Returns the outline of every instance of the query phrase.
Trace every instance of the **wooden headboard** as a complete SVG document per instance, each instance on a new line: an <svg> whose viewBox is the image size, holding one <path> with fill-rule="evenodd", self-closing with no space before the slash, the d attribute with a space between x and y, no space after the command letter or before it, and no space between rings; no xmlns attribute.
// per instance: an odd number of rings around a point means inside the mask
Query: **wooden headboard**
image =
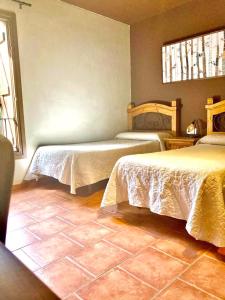
<svg viewBox="0 0 225 300"><path fill-rule="evenodd" d="M220 101L216 103L213 102L215 102L213 98L208 98L207 100L207 104L205 107L207 111L207 134L220 133L225 133L225 100Z"/></svg>
<svg viewBox="0 0 225 300"><path fill-rule="evenodd" d="M150 113L152 113L156 114L161 117L165 116L166 117L171 121L169 127L170 128L160 128L160 130L169 130L173 133L172 134L176 136L179 135L180 131L180 115L181 107L180 100L178 99L176 100L172 100L168 105L164 104L154 103L147 103L136 106L135 105L134 103L129 104L127 112L128 112L128 129L131 130L135 130L135 118L137 118L137 116L146 115Z"/></svg>

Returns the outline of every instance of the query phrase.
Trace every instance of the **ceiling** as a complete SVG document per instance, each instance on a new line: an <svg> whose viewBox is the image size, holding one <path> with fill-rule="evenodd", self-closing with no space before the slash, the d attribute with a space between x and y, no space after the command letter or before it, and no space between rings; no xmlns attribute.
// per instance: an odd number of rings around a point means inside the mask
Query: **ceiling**
<svg viewBox="0 0 225 300"><path fill-rule="evenodd" d="M128 24L133 24L162 13L168 10L182 5L192 0L61 0L63 1L91 11L105 16Z"/></svg>

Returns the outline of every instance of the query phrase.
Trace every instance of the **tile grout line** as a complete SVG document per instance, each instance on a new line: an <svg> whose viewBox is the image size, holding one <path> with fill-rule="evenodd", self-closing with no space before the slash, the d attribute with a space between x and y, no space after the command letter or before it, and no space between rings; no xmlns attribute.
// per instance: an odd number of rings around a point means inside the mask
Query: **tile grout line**
<svg viewBox="0 0 225 300"><path fill-rule="evenodd" d="M64 258L69 259L73 263L79 268L85 272L93 276L95 278L90 282L92 282L106 274L112 271L116 268L120 269L129 274L134 278L135 278L144 284L147 284L137 277L122 268L121 266L126 260L136 258L136 256L149 247L170 257L188 266L170 282L166 285L155 295L150 299L154 299L177 280L181 281L209 295L214 297L216 299L222 299L196 286L190 282L186 281L180 277L192 267L196 263L203 257L206 257L210 259L215 260L219 262L220 260L207 254L207 249L196 259L192 263L188 264L188 263L161 250L157 248L151 244L136 253L132 253L108 241L103 238L96 243L103 241L121 250L126 252L132 256L123 260L118 264L102 273L96 277L90 272L81 266L75 261L71 260L66 256L65 257L61 257L49 263L43 267L40 266L40 268L45 269L48 265ZM93 222L112 231L112 235L113 234L121 231L114 231L114 229L108 227L98 222L98 218L95 220L90 220ZM57 218L69 225L75 228L78 226L71 222L67 221L59 216L54 216L54 218ZM39 241L36 241L17 249L14 251L21 250L26 255L34 262L38 265L27 253L23 251L24 247L34 244ZM83 245L73 240L68 239L68 238L63 231L55 234L61 235L72 242L81 246L84 247ZM25 229L25 231L29 232L35 237L39 240L43 240L27 228L29 225L20 228L18 229ZM148 234L157 240L158 238L151 234L148 230L141 228L135 227L135 228ZM14 215L23 214L28 216L38 223L43 221L38 221L32 217L27 214L25 210ZM61 208L65 210L72 211L56 204L54 205ZM32 204L31 200L27 200L24 202ZM83 300L75 291L73 294L78 296L82 300ZM180 234L180 231L172 230ZM41 208L44 206L35 206ZM82 285L78 290L84 287ZM69 198L63 197L61 198L67 199ZM45 196L47 197L51 195L50 194ZM54 194L52 192L53 196L54 198ZM17 203L22 203L21 201ZM81 225L88 224L86 223ZM123 229L123 231L127 229Z"/></svg>
<svg viewBox="0 0 225 300"><path fill-rule="evenodd" d="M76 293L78 296L79 291L80 291L94 282L104 276L116 270L117 269L121 269L117 266L115 266L109 269L92 279L89 280L91 281L87 283L77 289L74 293ZM80 266L77 262L73 261L71 262L75 263L79 268ZM84 269L84 271L87 269L85 269L82 267L82 271ZM81 298L82 300L84 299L82 298ZM144 284L146 285L145 282ZM141 281L140 279L139 281ZM79 297L81 297L80 295Z"/></svg>
<svg viewBox="0 0 225 300"><path fill-rule="evenodd" d="M203 254L203 256L211 259L215 261L224 263L225 265L225 261L219 259L215 257L211 256L209 254L208 255L206 250ZM225 255L224 258L225 260Z"/></svg>
<svg viewBox="0 0 225 300"><path fill-rule="evenodd" d="M62 206L61 205L56 203L55 206L56 206L61 209L65 210L65 212L70 212L73 210ZM75 207L74 210L81 208L79 207Z"/></svg>
<svg viewBox="0 0 225 300"><path fill-rule="evenodd" d="M96 221L98 220L93 220L95 221L91 221L97 225L99 225L101 228L101 226L111 231L111 234L119 232L115 230L111 228L110 228L103 224L100 224Z"/></svg>
<svg viewBox="0 0 225 300"><path fill-rule="evenodd" d="M84 299L80 297L80 295L75 292L74 295L80 300L84 300Z"/></svg>
<svg viewBox="0 0 225 300"><path fill-rule="evenodd" d="M215 295L210 293L203 289L202 289L196 285L191 283L191 282L185 280L179 277L179 276L183 275L183 273L179 275L178 278L180 280L192 286L193 286L198 289L202 291L211 296L213 296L217 298L218 299L222 299L220 298L219 298ZM202 258L207 257L207 258L213 260L218 262L216 263L220 263L221 262L217 259L213 257L209 256L205 254L207 251L207 250L203 252L205 253L201 253L203 254L190 265L192 265L196 262ZM188 271L189 268L188 267L186 271Z"/></svg>
<svg viewBox="0 0 225 300"><path fill-rule="evenodd" d="M153 296L152 300L153 300L164 291L170 286L177 280L178 280L180 276L182 276L185 272L189 270L192 265L194 265L194 263L195 263L202 257L200 256L190 264L182 271L176 276L175 276L173 280L172 280L161 289L157 294Z"/></svg>
<svg viewBox="0 0 225 300"><path fill-rule="evenodd" d="M145 247L143 247L143 248L139 250L135 253L130 252L114 244L113 243L103 239L105 241L120 249L125 251L132 255L132 258L136 258L137 256L149 248L155 249L154 250L166 255L175 260L185 265L189 265L190 264L186 262L165 252L155 247L151 243ZM154 242L153 240L152 242Z"/></svg>
<svg viewBox="0 0 225 300"><path fill-rule="evenodd" d="M55 217L56 218L65 223L74 227L75 228L80 225L77 225L71 222L56 214Z"/></svg>
<svg viewBox="0 0 225 300"><path fill-rule="evenodd" d="M39 240L31 243L31 244L39 241L42 241L42 239L37 235L27 228L25 228L25 231L29 232L31 234L36 238Z"/></svg>
<svg viewBox="0 0 225 300"><path fill-rule="evenodd" d="M82 270L86 273L93 277L93 280L96 280L98 278L95 274L91 272L87 269L81 264L79 263L73 255L69 256L70 255L64 257L66 258L72 263Z"/></svg>
<svg viewBox="0 0 225 300"><path fill-rule="evenodd" d="M119 266L120 264L124 263L124 262L132 257L129 252L125 251L124 249L119 249L121 248L116 247L110 243L107 244L111 244L113 247L123 251L123 252L127 252L130 256L123 259L118 262L118 264L111 267L108 268L110 269L107 269L101 273L97 275L92 274L95 276L95 279L97 279L108 273ZM72 255L72 258L76 264L80 265L83 268L81 269L87 270L85 266L84 266L78 261L77 261L76 257ZM107 242L103 240L105 239L102 239L100 242L102 241ZM93 274L91 272L89 273Z"/></svg>
<svg viewBox="0 0 225 300"><path fill-rule="evenodd" d="M100 241L102 241L120 250L125 252L130 255L133 256L133 253L117 245L116 245L113 243L109 241L104 238Z"/></svg>
<svg viewBox="0 0 225 300"><path fill-rule="evenodd" d="M173 259L174 259L179 262L187 266L191 264L189 263L188 263L185 261L170 254L163 251L164 250L159 249L153 245L150 245L152 246L148 246L155 250L160 252L161 253L166 255Z"/></svg>
<svg viewBox="0 0 225 300"><path fill-rule="evenodd" d="M65 232L59 232L60 233L58 235L62 236L71 242L76 245L78 245L84 249L85 247L86 246L76 240L74 240L65 234Z"/></svg>
<svg viewBox="0 0 225 300"><path fill-rule="evenodd" d="M216 299L220 300L223 298L218 297L215 295L211 293L210 293L194 284L193 284L190 282L178 277L178 281L179 280L185 283L190 286L191 286L210 296L212 296Z"/></svg>
<svg viewBox="0 0 225 300"><path fill-rule="evenodd" d="M13 229L14 230L10 230L8 231L8 227L7 230L7 232L11 232L15 231L16 230L23 229L27 227L38 223L32 216L29 216L24 213L19 213L18 216L20 214L25 216L28 217L33 220L34 223L26 224L27 225L22 225L21 227ZM9 220L11 218L14 218L14 216L9 216Z"/></svg>
<svg viewBox="0 0 225 300"><path fill-rule="evenodd" d="M46 263L42 266L36 271L40 271L43 270L43 271L49 267L51 265L56 262L58 262L66 257L64 256L57 258L54 260L50 262ZM36 272L35 270L34 274ZM40 265L39 263L38 265Z"/></svg>
<svg viewBox="0 0 225 300"><path fill-rule="evenodd" d="M87 222L81 224L77 224L73 223L72 222L67 220L64 218L62 217L64 216L56 215L56 217L60 219L60 220L65 222L66 223L70 225L74 225L72 226L77 227L81 225L85 225L89 223L91 220L92 222L92 219L87 221Z"/></svg>
<svg viewBox="0 0 225 300"><path fill-rule="evenodd" d="M28 243L28 244L21 246L20 246L17 248L13 250L12 250L9 248L8 247L6 242L6 247L9 251L13 253L15 251L20 250L24 248L32 245L36 243L41 241L40 237L37 236L31 232L26 228L24 229L23 230L31 234L32 235L34 235L32 236L38 240L31 242ZM20 230L19 228L18 230Z"/></svg>
<svg viewBox="0 0 225 300"><path fill-rule="evenodd" d="M122 267L121 265L118 265L117 268L123 271L135 279L139 281L143 284L155 290L155 291L159 291L160 290L156 288L150 284L136 276Z"/></svg>
<svg viewBox="0 0 225 300"><path fill-rule="evenodd" d="M25 251L23 251L23 248L18 249L23 252L26 256L40 268L36 269L38 270L32 271L33 273L41 269L42 267L34 260L33 259L33 258L28 255Z"/></svg>
<svg viewBox="0 0 225 300"><path fill-rule="evenodd" d="M120 249L124 251L125 250L127 252L125 249L118 247ZM142 282L140 279L139 279L134 276L133 277ZM117 249L117 246L111 243L108 244L111 244L112 246L116 246ZM102 273L99 277L103 275L105 273ZM132 253L129 252L127 253L132 255ZM127 271L121 268L122 270L126 272ZM143 248L142 250L141 248L140 252L144 250ZM148 248L149 247L148 245L145 249ZM160 249L154 249L158 251ZM131 275L133 275L128 272L127 273ZM120 268L118 264L117 266L119 268ZM109 270L107 271L109 271L113 269L113 268ZM143 282L145 285L146 283L143 281ZM150 286L151 287L155 289L156 290L154 287ZM87 271L85 268L84 271ZM167 253L161 252L165 254ZM65 235L63 234L62 234L63 236ZM107 242L109 241L104 241Z"/></svg>
<svg viewBox="0 0 225 300"><path fill-rule="evenodd" d="M106 275L114 270L116 267L112 267L114 268L108 270L104 273L103 273L98 276L94 278L89 282L85 284L81 287L80 287L74 292L77 293L83 289L87 287L91 284L93 283L100 278L105 275Z"/></svg>
<svg viewBox="0 0 225 300"><path fill-rule="evenodd" d="M63 256L58 258L57 258L54 260L46 264L45 265L40 267L40 269L36 270L34 273L38 271L44 270L43 271L48 268L48 267L56 262L58 262L62 260L67 258L67 256Z"/></svg>

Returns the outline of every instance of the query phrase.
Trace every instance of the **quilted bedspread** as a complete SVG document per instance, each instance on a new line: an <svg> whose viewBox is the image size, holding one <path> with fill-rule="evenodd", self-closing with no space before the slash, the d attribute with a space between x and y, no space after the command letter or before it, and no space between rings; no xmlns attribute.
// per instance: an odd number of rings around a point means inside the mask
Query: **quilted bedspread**
<svg viewBox="0 0 225 300"><path fill-rule="evenodd" d="M225 247L225 145L200 144L195 146L181 149L149 154L131 155L121 158L116 164L113 170L102 201L102 207L126 201L131 205L139 207L146 207L155 213L185 220L187 221L186 228L190 235L200 240L207 241L219 247Z"/></svg>
<svg viewBox="0 0 225 300"><path fill-rule="evenodd" d="M104 141L87 143L68 145L43 146L38 148L33 158L30 166L25 178L25 180L29 180L37 178L41 175L50 176L71 187L71 193L75 194L77 188L95 183L102 180L109 178L114 165L119 158L125 155L130 154L142 153L160 151L160 141L156 139L150 141L125 139L115 139Z"/></svg>

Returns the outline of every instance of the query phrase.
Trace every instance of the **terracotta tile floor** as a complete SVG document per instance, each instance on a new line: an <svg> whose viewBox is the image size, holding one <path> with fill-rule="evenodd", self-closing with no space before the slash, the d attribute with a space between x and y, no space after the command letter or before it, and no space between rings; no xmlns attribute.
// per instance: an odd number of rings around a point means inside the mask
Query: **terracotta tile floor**
<svg viewBox="0 0 225 300"><path fill-rule="evenodd" d="M206 243L196 241L185 232L185 222L152 214L146 209L140 209L124 204L117 209L99 209L103 193L103 189L91 195L85 196L76 196L69 194L68 188L54 181L47 181L43 180L38 183L31 183L25 188L13 192L9 217L7 240L7 246L23 263L63 299L72 300L148 300L152 299L175 300L225 299L225 258L216 253L216 248Z"/></svg>

